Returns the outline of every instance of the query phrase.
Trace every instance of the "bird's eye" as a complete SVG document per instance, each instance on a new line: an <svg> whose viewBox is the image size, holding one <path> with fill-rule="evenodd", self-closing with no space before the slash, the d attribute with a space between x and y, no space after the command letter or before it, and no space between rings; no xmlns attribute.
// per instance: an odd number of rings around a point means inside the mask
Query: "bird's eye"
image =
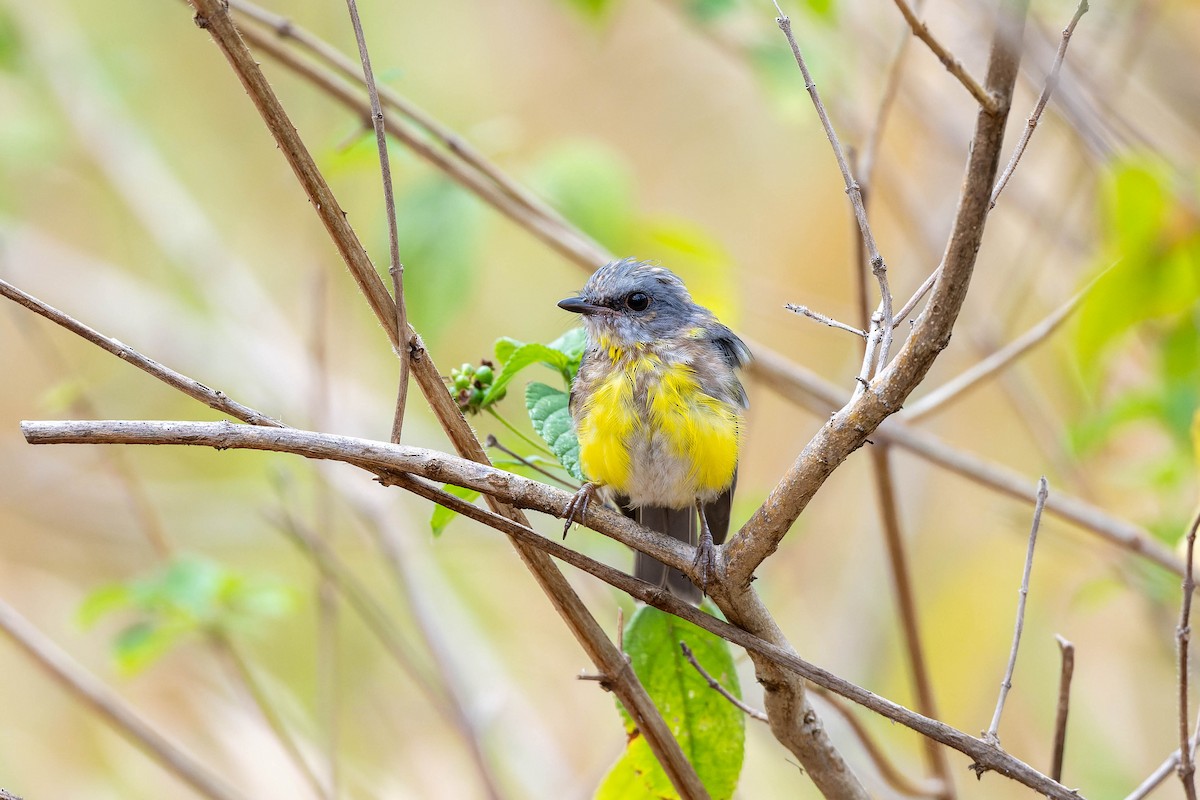
<svg viewBox="0 0 1200 800"><path fill-rule="evenodd" d="M626 297L625 302L629 309L636 312L644 311L650 305L650 297L646 293L638 291L630 294Z"/></svg>

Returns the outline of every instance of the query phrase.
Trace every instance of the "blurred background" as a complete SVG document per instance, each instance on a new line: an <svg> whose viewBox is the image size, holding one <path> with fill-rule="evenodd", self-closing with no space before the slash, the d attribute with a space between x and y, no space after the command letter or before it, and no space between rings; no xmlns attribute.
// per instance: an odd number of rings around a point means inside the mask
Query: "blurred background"
<svg viewBox="0 0 1200 800"><path fill-rule="evenodd" d="M430 505L351 468L271 454L184 448L29 447L18 430L19 419L219 419L214 413L14 304L0 310L0 597L128 705L248 797L309 797L333 775L343 798L479 797L587 798L626 744L612 697L576 677L592 667L500 534L459 518L433 535ZM386 440L395 400L396 360L240 84L183 2L0 1L0 277L149 356L293 426ZM787 301L860 325L855 229L836 164L769 4L755 0L448 0L436 3L360 2L378 80L432 114L613 252L662 261L737 330L852 392L861 342L782 309ZM1196 200L1200 87L1191 68L1200 49L1200 10L1193 2L1094 2L1071 41L1060 86L992 217L956 336L912 402L1045 318L1112 264L1069 321L1012 368L918 422L952 447L1089 502L1178 548L1195 504L1198 469L1188 432L1200 397L1200 217ZM1063 781L1092 797L1124 797L1177 746L1175 648L1180 578L1048 513L1038 542L1020 659L1000 732L1004 748L1045 772L1049 766L1062 634L1078 654ZM908 30L893 3L810 0L784 5L840 137L855 152L896 298L905 300L938 263L952 221L976 104ZM890 460L939 718L972 734L987 728L1009 647L1032 507L897 449ZM442 372L491 357L498 337L549 343L576 322L554 306L587 280L583 270L394 142L392 154L410 318ZM754 584L800 655L910 708L915 699L897 617L870 459L858 452L826 484ZM0 785L26 798L154 798L199 796L111 728L11 641L0 642ZM375 261L386 269L387 235L373 138L358 116L265 55L266 73ZM734 519L745 520L823 421L750 378L751 409ZM1025 127L1074 4L1034 0L1004 158ZM763 724L750 720L739 798L819 796ZM992 26L990 2L928 2L922 14L941 41L981 80ZM297 0L272 8L356 59L345 5L332 0ZM294 535L325 540L378 615L372 618L326 583ZM907 775L924 773L921 739L866 712L857 715ZM963 756L948 754L959 797L1028 798L1029 791L994 774L977 783ZM825 709L830 733L876 796L894 796L843 721ZM564 566L593 613L610 632L630 600ZM415 389L405 427L406 443L445 450L449 446ZM626 569L632 558L621 546L578 528L567 544ZM519 435L486 413L471 422L510 449L529 452ZM533 436L517 390L496 409L522 435ZM738 657L749 704L762 706L749 660ZM1157 796L1183 796L1173 780ZM558 521L534 519L552 537Z"/></svg>

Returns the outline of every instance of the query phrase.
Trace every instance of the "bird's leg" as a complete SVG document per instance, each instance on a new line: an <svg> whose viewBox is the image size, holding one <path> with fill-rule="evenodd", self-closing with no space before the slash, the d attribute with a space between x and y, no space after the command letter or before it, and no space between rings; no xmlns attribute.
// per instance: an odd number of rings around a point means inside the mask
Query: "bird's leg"
<svg viewBox="0 0 1200 800"><path fill-rule="evenodd" d="M693 562L693 568L699 581L699 586L703 594L707 594L707 587L710 577L716 573L717 565L717 553L712 534L705 514L703 502L697 499L695 505L700 520L700 538L697 548L697 552Z"/></svg>
<svg viewBox="0 0 1200 800"><path fill-rule="evenodd" d="M592 482L586 482L581 487L572 497L564 509L563 514L564 519L563 538L565 538L572 524L577 520L582 524L594 493L599 485Z"/></svg>

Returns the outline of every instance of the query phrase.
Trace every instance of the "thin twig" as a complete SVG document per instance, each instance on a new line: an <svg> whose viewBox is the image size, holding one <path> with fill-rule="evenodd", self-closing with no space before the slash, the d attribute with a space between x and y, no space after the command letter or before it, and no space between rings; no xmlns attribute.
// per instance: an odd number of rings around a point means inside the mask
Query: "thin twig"
<svg viewBox="0 0 1200 800"><path fill-rule="evenodd" d="M150 758L187 784L202 796L216 800L242 800L243 795L225 782L221 776L204 766L180 746L166 737L133 709L127 702L50 640L30 622L5 602L0 599L0 629L16 644L35 660L66 690L89 707Z"/></svg>
<svg viewBox="0 0 1200 800"><path fill-rule="evenodd" d="M1176 749L1140 784L1130 794L1126 796L1125 800L1143 800L1168 778L1175 771L1179 762L1180 750ZM1194 757L1197 745L1200 741L1200 718L1198 718L1197 729L1194 733L1189 744L1190 751Z"/></svg>
<svg viewBox="0 0 1200 800"><path fill-rule="evenodd" d="M577 486L506 447L493 435L489 434L485 441L485 446L490 449L497 449L532 470L563 487L573 491L578 490Z"/></svg>
<svg viewBox="0 0 1200 800"><path fill-rule="evenodd" d="M1000 105L997 97L986 89L970 75L960 61L951 54L930 32L927 25L918 19L905 0L894 0L897 7L912 30L913 34L928 46L931 51L945 67L968 91L987 112L995 113Z"/></svg>
<svg viewBox="0 0 1200 800"><path fill-rule="evenodd" d="M788 303L784 307L788 310L814 320L830 327L836 328L851 333L864 339L866 339L868 335L865 331L850 325L841 322L814 311L805 306Z"/></svg>
<svg viewBox="0 0 1200 800"><path fill-rule="evenodd" d="M1021 636L1023 629L1025 609L1037 536L1042 515L1048 495L1048 480L1043 476L1039 481L1035 506L1020 589L1012 645L1004 676L1001 683L998 700L991 723L985 735L985 739L999 746L998 729L1006 698L1012 686L1012 680Z"/></svg>
<svg viewBox="0 0 1200 800"><path fill-rule="evenodd" d="M874 116L874 120L855 169L867 194L874 186L873 175L887 122L890 118L894 102L899 93L900 81L906 57L913 38L905 32L899 43L887 69L885 82ZM920 11L924 0L918 0L916 12Z"/></svg>
<svg viewBox="0 0 1200 800"><path fill-rule="evenodd" d="M928 779L918 782L905 775L892 763L866 727L843 698L816 684L811 684L810 689L835 711L853 732L885 782L899 793L909 797L943 797L947 791L944 783L937 779Z"/></svg>
<svg viewBox="0 0 1200 800"><path fill-rule="evenodd" d="M787 39L808 91L833 150L846 187L866 249L871 269L879 284L881 299L880 307L883 323L879 359L874 371L879 371L882 364L886 363L892 342L892 297L888 283L885 263L879 251L869 224L861 190L854 178L840 142L825 109L792 30L791 19L783 13L778 1L774 0L779 15L775 21Z"/></svg>
<svg viewBox="0 0 1200 800"><path fill-rule="evenodd" d="M564 255L585 265L591 270L611 259L604 249L586 234L563 219L560 214L491 163L462 137L386 86L381 86L378 91L383 106L410 120L411 124L393 115L385 115L388 131L419 156ZM364 78L354 61L293 22L261 9L244 0L230 0L232 8L271 28L277 36L266 35L253 27L241 31L246 40L360 114L365 121L370 114L370 107L351 91L342 78L361 84ZM290 40L306 50L335 74L297 56L293 49L280 44L279 39ZM423 130L446 149L435 148L416 128Z"/></svg>
<svg viewBox="0 0 1200 800"><path fill-rule="evenodd" d="M994 208L999 197L1008 182L1031 138L1034 130L1040 121L1040 117L1052 93L1056 87L1068 44L1075 27L1081 17L1088 9L1088 0L1081 0L1074 15L1062 34L1061 43L1039 99L1027 122L1026 127L1008 163L994 185L989 203L989 208ZM934 284L943 267L941 262L915 292L896 315L894 325L899 326ZM904 0L894 0L903 12L906 7Z"/></svg>
<svg viewBox="0 0 1200 800"><path fill-rule="evenodd" d="M1089 9L1088 0L1080 0L1072 18L1062 32L1061 39L1054 61L1046 79L1045 85L1031 114L1027 120L1026 127L1021 136L1008 163L996 183L991 198L991 206L994 207L999 196L1003 190L1022 156L1046 106L1059 81L1059 75L1070 39L1079 20ZM899 3L904 0L895 0Z"/></svg>
<svg viewBox="0 0 1200 800"><path fill-rule="evenodd" d="M288 509L273 521L312 562L323 579L343 597L383 647L428 701L459 736L471 759L487 797L495 800L503 796L495 775L482 750L478 735L462 706L449 663L431 632L429 623L410 595L408 606L435 666L436 678L431 676L393 624L390 617L374 598L371 593L338 556L334 550L313 531L306 528ZM400 560L390 548L384 548L393 569L403 570ZM405 575L399 570L398 577Z"/></svg>
<svg viewBox="0 0 1200 800"><path fill-rule="evenodd" d="M273 706L257 680L245 658L228 636L218 633L212 636L211 643L230 671L234 679L246 693L249 701L262 716L264 721L304 779L315 797L320 798L325 797L325 786L312 768L281 716Z"/></svg>
<svg viewBox="0 0 1200 800"><path fill-rule="evenodd" d="M856 379L856 384L852 397L852 401L857 400L868 388L876 354L880 347L883 337L882 322L882 314L877 311L871 316L870 325L870 331L866 339L861 367Z"/></svg>
<svg viewBox="0 0 1200 800"><path fill-rule="evenodd" d="M127 345L104 335L5 281L0 278L0 295L5 297L72 332L126 362L144 371L168 385L210 407L250 424L283 427L282 423L228 398L222 392L214 390L143 355Z"/></svg>
<svg viewBox="0 0 1200 800"><path fill-rule="evenodd" d="M1185 571L1182 584L1183 596L1181 604L1180 621L1177 630L1178 666L1178 696L1179 700L1178 717L1180 743L1179 760L1177 772L1183 786L1187 800L1196 800L1195 767L1189 743L1189 707L1188 703L1189 673L1190 614L1195 583L1194 578L1194 553L1197 530L1200 526L1200 509L1195 515L1187 533L1186 541Z"/></svg>
<svg viewBox="0 0 1200 800"><path fill-rule="evenodd" d="M505 195L536 214L556 224L563 235L575 238L595 250L600 248L590 237L565 221L560 214L536 195L502 171L467 140L443 124L411 101L401 96L385 85L379 88L380 101L384 106L392 108L410 120L457 158L499 189ZM231 7L236 11L272 29L279 38L293 41L319 60L350 80L361 81L364 77L356 68L352 60L332 46L291 20L268 11L246 0L230 0Z"/></svg>
<svg viewBox="0 0 1200 800"><path fill-rule="evenodd" d="M549 514L561 515L568 493L468 460L416 448L287 428L277 429L220 423L105 421L23 422L21 428L30 444L73 443L184 444L227 449L259 449L343 461L375 472L383 483L394 483L509 535L519 543L576 566L648 604L693 623L797 675L970 756L981 769L995 771L1058 800L1079 800L1080 796L992 744L888 701L800 658L787 649L712 616L674 597L671 593L587 557L533 531L529 526L476 506L404 472L441 482L454 470L454 484L482 489L509 503L519 503ZM660 534L652 534L614 511L591 509L585 523L598 532L642 531L653 536L653 546L639 543L636 547L673 566L694 556L693 550ZM757 603L757 595L750 589L745 596ZM321 543L312 541L314 553Z"/></svg>
<svg viewBox="0 0 1200 800"><path fill-rule="evenodd" d="M1050 775L1054 780L1061 781L1065 748L1066 732L1069 712L1070 692L1074 669L1075 653L1074 644L1057 634L1055 639L1059 645L1061 654L1061 667L1055 726L1055 731Z"/></svg>
<svg viewBox="0 0 1200 800"><path fill-rule="evenodd" d="M920 634L915 594L912 583L911 572L900 526L895 489L891 475L890 446L884 445L870 449L882 525L892 579L894 593L918 711L928 717L939 718L939 714ZM926 739L923 742L928 768L942 785L940 797L951 798L955 796L952 778L945 751L934 740Z"/></svg>
<svg viewBox="0 0 1200 800"><path fill-rule="evenodd" d="M699 663L690 647L684 642L680 640L679 645L686 659L710 687L744 713L752 718L766 723L770 720L765 713L746 704L734 695L717 680Z"/></svg>
<svg viewBox="0 0 1200 800"><path fill-rule="evenodd" d="M901 417L910 422L925 416L953 401L1010 365L1031 349L1044 341L1056 331L1080 305L1099 280L1099 276L1083 289L1011 342L980 361L956 377L941 385L901 412Z"/></svg>
<svg viewBox="0 0 1200 800"><path fill-rule="evenodd" d="M920 301L933 287L944 266L944 259L926 278L909 299L896 314L893 323L893 327L898 327L912 312Z"/></svg>
<svg viewBox="0 0 1200 800"><path fill-rule="evenodd" d="M371 118L375 134L382 181L389 238L389 273L392 279L397 328L401 333L401 341L396 351L400 362L396 402L390 440L400 442L410 373L410 351L407 339L408 326L403 282L404 266L400 258L396 210L387 141L386 124L360 18L355 0L346 0L359 52L362 69L371 108Z"/></svg>
<svg viewBox="0 0 1200 800"><path fill-rule="evenodd" d="M871 434L873 441L892 443L923 459L999 493L1024 502L1036 502L1035 482L1024 475L949 444L935 435L893 418ZM1184 567L1180 558L1144 528L1120 518L1089 502L1057 490L1047 501L1046 511L1175 574L1183 575ZM751 374L764 386L777 392L786 399L824 420L844 403L844 393L835 385L763 344L759 343L754 349L755 359L751 365Z"/></svg>

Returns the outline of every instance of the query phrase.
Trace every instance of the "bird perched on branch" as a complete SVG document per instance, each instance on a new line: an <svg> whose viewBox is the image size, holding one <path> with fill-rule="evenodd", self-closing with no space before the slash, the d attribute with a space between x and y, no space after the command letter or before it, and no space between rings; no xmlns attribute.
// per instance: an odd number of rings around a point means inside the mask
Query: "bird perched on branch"
<svg viewBox="0 0 1200 800"><path fill-rule="evenodd" d="M737 371L751 359L748 347L707 309L695 304L682 281L666 268L631 259L611 262L594 273L579 296L560 301L559 307L582 315L587 337L586 350L571 392L570 409L580 446L580 465L588 481L567 506L565 531L576 518L583 519L592 494L598 492L639 523L697 547L694 567L701 584L698 588L685 575L640 552L635 555L635 575L696 604L716 567L716 545L724 542L729 526L731 502L736 480L741 428L747 401Z"/></svg>

